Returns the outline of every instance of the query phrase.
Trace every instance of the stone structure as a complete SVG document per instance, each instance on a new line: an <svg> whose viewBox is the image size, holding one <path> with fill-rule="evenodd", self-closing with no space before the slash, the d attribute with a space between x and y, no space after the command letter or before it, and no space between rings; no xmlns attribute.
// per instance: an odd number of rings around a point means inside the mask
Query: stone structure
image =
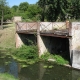
<svg viewBox="0 0 80 80"><path fill-rule="evenodd" d="M79 37L80 33L80 24L79 22L75 22L69 23L68 21L66 22L48 22L32 23L27 22L25 23L20 23L20 22L16 24L16 47L20 47L21 45L25 43L21 38L19 34L26 34L24 35L28 36L28 34L36 35L36 38L35 36L32 38L28 38L32 40L32 41L36 40L38 47L39 51L39 55L40 57L43 53L48 51L49 52L52 54L56 53L62 55L63 57L68 56L67 60L69 60L68 58L70 57L70 62L73 68L77 68L80 69L80 35Z"/></svg>
<svg viewBox="0 0 80 80"><path fill-rule="evenodd" d="M71 35L72 37L70 41L70 55L72 66L72 67L80 69L80 22L72 22L71 27L72 25L71 31Z"/></svg>
<svg viewBox="0 0 80 80"><path fill-rule="evenodd" d="M22 20L21 16L16 16L12 18L13 22L17 22L22 21Z"/></svg>

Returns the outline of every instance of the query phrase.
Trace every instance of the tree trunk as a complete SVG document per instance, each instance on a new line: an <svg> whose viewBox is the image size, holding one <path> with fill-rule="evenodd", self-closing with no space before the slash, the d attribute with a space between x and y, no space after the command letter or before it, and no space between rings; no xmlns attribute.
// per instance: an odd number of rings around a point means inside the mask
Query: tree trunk
<svg viewBox="0 0 80 80"><path fill-rule="evenodd" d="M1 24L0 29L3 29L3 11L2 9L2 13Z"/></svg>

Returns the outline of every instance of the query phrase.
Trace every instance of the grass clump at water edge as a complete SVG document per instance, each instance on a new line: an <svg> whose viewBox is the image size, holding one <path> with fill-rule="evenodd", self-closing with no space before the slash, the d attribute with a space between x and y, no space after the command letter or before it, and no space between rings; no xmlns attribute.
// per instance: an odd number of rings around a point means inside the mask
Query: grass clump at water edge
<svg viewBox="0 0 80 80"><path fill-rule="evenodd" d="M0 73L0 80L20 80L18 79L17 79L13 76L7 73Z"/></svg>
<svg viewBox="0 0 80 80"><path fill-rule="evenodd" d="M26 61L27 63L31 62L29 63L33 62L32 63L38 60L38 50L37 46L33 45L29 46L23 45L22 47L15 49L12 53L13 57L14 57L18 60L22 61Z"/></svg>
<svg viewBox="0 0 80 80"><path fill-rule="evenodd" d="M56 63L61 65L68 64L69 64L69 62L61 56L59 55L53 54L55 55L48 53L50 52L46 52L42 55L41 55L40 59L45 61L49 61L47 60L51 59L56 62Z"/></svg>

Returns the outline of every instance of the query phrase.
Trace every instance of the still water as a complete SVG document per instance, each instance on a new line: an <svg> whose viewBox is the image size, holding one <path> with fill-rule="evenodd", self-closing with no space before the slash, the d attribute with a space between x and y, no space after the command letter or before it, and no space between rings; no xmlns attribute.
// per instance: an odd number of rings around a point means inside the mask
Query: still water
<svg viewBox="0 0 80 80"><path fill-rule="evenodd" d="M29 65L26 67L22 67L21 64L23 63L19 62L18 62L14 60L10 57L9 58L5 57L7 58L0 58L0 73L2 73L7 72L11 74L17 78L20 78L20 80L80 80L80 70L77 70L62 66L60 66L50 62L38 62L34 64L30 65ZM26 63L23 64L28 65Z"/></svg>

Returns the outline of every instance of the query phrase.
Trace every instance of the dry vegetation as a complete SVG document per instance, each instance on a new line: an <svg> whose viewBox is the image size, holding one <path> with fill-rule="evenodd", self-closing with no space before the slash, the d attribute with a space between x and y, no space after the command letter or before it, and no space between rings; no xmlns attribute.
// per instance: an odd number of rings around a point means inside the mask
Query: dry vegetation
<svg viewBox="0 0 80 80"><path fill-rule="evenodd" d="M5 25L4 24L4 29L2 30L0 30L0 47L3 48L14 48L15 46L15 24L13 23Z"/></svg>

